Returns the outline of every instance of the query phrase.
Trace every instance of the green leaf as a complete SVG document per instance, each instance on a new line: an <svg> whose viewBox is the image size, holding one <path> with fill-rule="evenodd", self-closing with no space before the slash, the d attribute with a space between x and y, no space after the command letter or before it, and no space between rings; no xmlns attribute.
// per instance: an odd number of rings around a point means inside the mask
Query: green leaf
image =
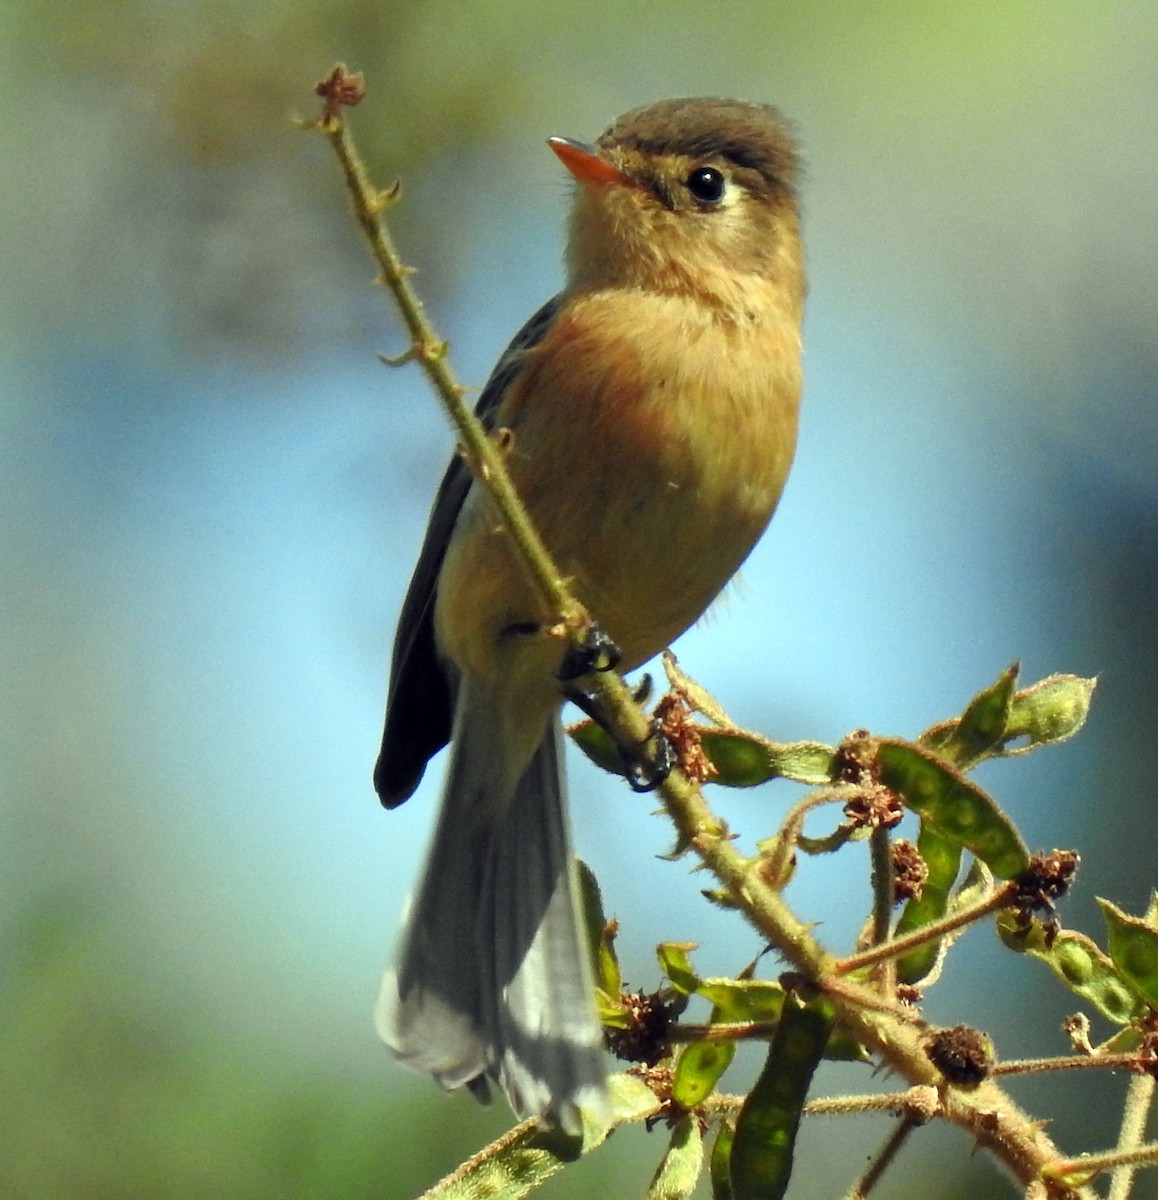
<svg viewBox="0 0 1158 1200"><path fill-rule="evenodd" d="M1089 1003L1111 1022L1124 1026L1141 1016L1145 1010L1142 1000L1117 969L1112 960L1086 935L1074 931L1062 930L1057 933L1051 944L1041 921L1035 918L1025 927L1013 912L1005 911L998 915L996 925L999 936L1006 946L1018 953L1024 953L1045 963L1069 990Z"/></svg>
<svg viewBox="0 0 1158 1200"><path fill-rule="evenodd" d="M1102 1053L1113 1055L1120 1054L1133 1054L1138 1051L1142 1043L1144 1035L1136 1025L1127 1025L1100 1045L1097 1049Z"/></svg>
<svg viewBox="0 0 1158 1200"><path fill-rule="evenodd" d="M1113 963L1123 977L1151 1008L1158 1009L1158 929L1140 918L1129 916L1107 899L1097 898L1108 928L1108 952Z"/></svg>
<svg viewBox="0 0 1158 1200"><path fill-rule="evenodd" d="M678 991L685 995L693 994L698 990L700 979L691 964L689 951L696 949L696 943L686 943L669 942L659 944L655 950L662 971Z"/></svg>
<svg viewBox="0 0 1158 1200"><path fill-rule="evenodd" d="M745 978L711 977L699 981L696 992L712 1002L720 1011L720 1021L772 1021L778 1019L784 996L784 990L778 982Z"/></svg>
<svg viewBox="0 0 1158 1200"><path fill-rule="evenodd" d="M586 863L576 859L585 931L587 936L595 983L610 999L618 999L622 990L622 978L614 947L615 925L606 921L603 907L601 892L595 875Z"/></svg>
<svg viewBox="0 0 1158 1200"><path fill-rule="evenodd" d="M694 1191L703 1167L704 1155L702 1135L698 1119L688 1113L673 1124L669 1145L646 1194L646 1200L686 1200Z"/></svg>
<svg viewBox="0 0 1158 1200"><path fill-rule="evenodd" d="M881 782L900 795L906 806L917 813L946 837L960 844L986 863L997 877L1007 879L1017 877L1029 864L1029 852L1015 826L986 793L928 750L898 739L880 739L876 744L876 771Z"/></svg>
<svg viewBox="0 0 1158 1200"><path fill-rule="evenodd" d="M609 1075L607 1082L607 1088L612 1114L612 1126L643 1120L658 1109L659 1103L653 1091L635 1075L626 1072ZM585 1141L584 1151L588 1148Z"/></svg>
<svg viewBox="0 0 1158 1200"><path fill-rule="evenodd" d="M1076 1162L1072 1161L1062 1164L1048 1164L1041 1168L1041 1175L1044 1180L1063 1184L1067 1192L1071 1192L1073 1188L1086 1188L1104 1169L1099 1165L1083 1167L1080 1160L1088 1155L1084 1153L1078 1155Z"/></svg>
<svg viewBox="0 0 1158 1200"><path fill-rule="evenodd" d="M567 731L574 742L588 757L595 765L612 774L624 775L623 758L616 744L604 728L593 721L589 720L570 726Z"/></svg>

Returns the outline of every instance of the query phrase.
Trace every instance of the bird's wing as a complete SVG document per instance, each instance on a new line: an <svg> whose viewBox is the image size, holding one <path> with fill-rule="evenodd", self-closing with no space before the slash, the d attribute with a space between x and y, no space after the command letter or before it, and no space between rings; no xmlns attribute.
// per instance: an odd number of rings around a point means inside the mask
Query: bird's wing
<svg viewBox="0 0 1158 1200"><path fill-rule="evenodd" d="M471 471L462 456L455 453L443 477L434 502L420 554L401 611L394 646L381 751L374 772L374 786L383 804L390 809L404 802L418 786L428 760L450 740L453 711L453 682L436 651L433 618L437 582L450 538L472 483ZM559 309L558 295L541 307L521 328L501 356L483 390L474 411L489 431L503 396L520 369L525 354L543 339Z"/></svg>

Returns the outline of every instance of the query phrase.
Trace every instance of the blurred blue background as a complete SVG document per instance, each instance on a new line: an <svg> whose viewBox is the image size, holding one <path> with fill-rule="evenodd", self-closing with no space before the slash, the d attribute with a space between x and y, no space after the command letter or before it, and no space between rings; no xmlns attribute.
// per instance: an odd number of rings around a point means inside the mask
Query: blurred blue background
<svg viewBox="0 0 1158 1200"><path fill-rule="evenodd" d="M413 802L387 815L370 790L393 625L451 437L417 370L386 371L374 355L403 345L352 223L327 143L290 123L317 110L310 88L339 58L366 72L370 97L352 119L376 181L405 180L394 228L464 379L479 386L511 332L557 286L568 188L546 135L595 136L617 113L664 95L727 94L777 103L806 145L805 222L810 277L806 404L797 463L777 519L727 599L677 646L681 661L741 721L776 737L835 740L856 726L907 736L952 713L1015 658L1030 681L1057 669L1101 676L1090 727L1068 746L995 767L982 776L1036 847L1078 847L1085 865L1064 920L1099 933L1095 893L1140 912L1156 879L1150 742L1158 716L1158 384L1158 124L1154 121L1158 8L1142 3L981 3L557 2L242 3L106 1L56 8L9 0L0 50L0 203L0 556L0 821L0 1197L409 1197L507 1126L507 1113L439 1092L388 1062L369 1021L378 978L433 815L438 763ZM573 759L575 837L620 921L624 974L637 987L657 985L656 941L701 940L701 969L734 972L758 950L753 934L704 905L688 863L659 862L672 833L643 800ZM1041 970L996 951L982 930L965 941L927 1007L931 1019L987 1027L1005 1057L1063 1051L1058 1021L1075 1007ZM959 1134L927 1130L881 1196L1013 1194ZM1121 1080L1014 1089L1073 1152L1112 1142ZM867 853L803 866L789 896L839 948L849 945L865 907ZM635 1129L543 1190L551 1198L642 1194L663 1144ZM840 1195L885 1126L810 1124L793 1197ZM767 834L796 792L774 788L712 797L746 840ZM880 1087L866 1072L832 1071L832 1087Z"/></svg>

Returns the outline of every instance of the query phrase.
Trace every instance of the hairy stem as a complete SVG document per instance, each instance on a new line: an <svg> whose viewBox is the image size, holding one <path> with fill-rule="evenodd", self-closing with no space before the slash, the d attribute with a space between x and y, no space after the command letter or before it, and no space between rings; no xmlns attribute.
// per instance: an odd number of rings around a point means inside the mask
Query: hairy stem
<svg viewBox="0 0 1158 1200"><path fill-rule="evenodd" d="M1128 1090L1117 1149L1121 1153L1129 1153L1141 1148L1157 1082L1152 1075L1145 1074L1132 1077ZM1128 1200L1137 1164L1131 1163L1121 1163L1113 1172L1107 1200Z"/></svg>
<svg viewBox="0 0 1158 1200"><path fill-rule="evenodd" d="M917 1126L916 1122L909 1116L904 1116L886 1139L881 1148L872 1158L862 1176L848 1193L845 1200L865 1200L895 1159L908 1137Z"/></svg>
<svg viewBox="0 0 1158 1200"><path fill-rule="evenodd" d="M425 372L456 429L476 480L487 490L542 594L566 631L579 643L591 619L571 593L518 498L503 464L501 451L463 399L465 390L456 378L447 356L447 342L439 337L409 279L413 271L402 262L383 216L399 194L398 183L382 193L371 184L339 106L327 104L326 113L317 126L329 139L341 168L354 213L380 271L380 281L389 289L408 332L411 345L401 357L385 361L399 365L413 359Z"/></svg>
<svg viewBox="0 0 1158 1200"><path fill-rule="evenodd" d="M977 903L963 908L938 921L926 925L908 935L884 942L877 946L839 961L834 968L839 974L847 974L888 959L894 959L914 948L931 941L937 940L959 928L974 923L982 917L1009 904L1016 893L1016 883L1006 883Z"/></svg>

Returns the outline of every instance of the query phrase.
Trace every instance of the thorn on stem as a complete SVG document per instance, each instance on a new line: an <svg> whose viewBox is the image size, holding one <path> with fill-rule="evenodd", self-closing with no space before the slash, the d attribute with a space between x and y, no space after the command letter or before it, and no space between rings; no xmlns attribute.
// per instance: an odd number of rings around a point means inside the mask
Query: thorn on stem
<svg viewBox="0 0 1158 1200"><path fill-rule="evenodd" d="M495 430L491 436L492 441L497 452L505 458L509 456L515 444L515 434L513 430L504 426ZM464 390L460 388L460 394Z"/></svg>
<svg viewBox="0 0 1158 1200"><path fill-rule="evenodd" d="M401 179L396 179L388 188L375 192L369 207L374 215L380 214L388 209L396 203L400 197L401 191Z"/></svg>

